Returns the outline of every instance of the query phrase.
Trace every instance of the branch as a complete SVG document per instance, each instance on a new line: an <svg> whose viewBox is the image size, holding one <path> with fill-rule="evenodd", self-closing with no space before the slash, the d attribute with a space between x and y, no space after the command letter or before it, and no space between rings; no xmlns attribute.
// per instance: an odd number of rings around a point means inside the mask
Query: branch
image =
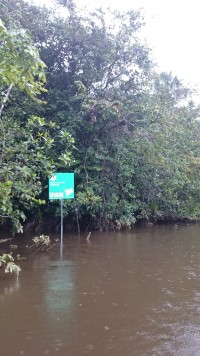
<svg viewBox="0 0 200 356"><path fill-rule="evenodd" d="M2 119L1 116L2 118L2 113L6 103L8 100L12 87L12 83L11 83L3 100L0 108L0 119L1 131L3 136L2 145L2 150L0 160L1 163L3 159L3 154L5 149L6 137L6 135Z"/></svg>
<svg viewBox="0 0 200 356"><path fill-rule="evenodd" d="M0 108L0 118L1 118L3 110L5 105L8 100L12 87L12 83L11 83L3 100Z"/></svg>

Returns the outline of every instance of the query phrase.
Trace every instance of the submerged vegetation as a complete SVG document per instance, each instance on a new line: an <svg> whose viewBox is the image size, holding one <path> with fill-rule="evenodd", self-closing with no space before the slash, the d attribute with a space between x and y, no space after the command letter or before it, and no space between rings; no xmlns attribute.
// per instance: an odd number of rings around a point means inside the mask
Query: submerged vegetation
<svg viewBox="0 0 200 356"><path fill-rule="evenodd" d="M64 172L75 172L76 193L75 200L65 203L64 211L68 224L68 229L76 229L77 225L86 230L99 229L97 230L130 228L138 221L159 221L193 219L197 217L200 211L200 128L199 113L200 107L191 100L192 91L188 88L175 76L170 73L157 73L151 59L150 50L139 38L139 31L143 23L140 13L135 10L124 13L114 12L107 15L100 9L92 13L80 11L73 1L55 1L55 6L63 8L62 12L30 5L27 1L1 0L0 42L0 200L0 217L2 225L19 232L23 230L24 223L29 221L46 222L53 228L52 219L59 214L59 202L49 202L47 192L47 178L53 171Z"/></svg>
<svg viewBox="0 0 200 356"><path fill-rule="evenodd" d="M3 268L6 274L7 273L14 273L17 277L18 279L19 274L21 271L21 267L16 264L15 261L21 261L26 260L26 257L19 255L21 254L16 254L14 258L13 256L13 252L8 252L10 253L0 253L0 269ZM32 239L33 243L33 245L29 245L25 246L30 250L30 252L32 255L38 252L45 252L51 250L55 245L54 243L52 246L50 237L47 235L41 234L43 235L37 236L36 236ZM18 247L18 245L9 244L9 249L12 250L16 250ZM1 239L0 241L1 243L9 241L13 239ZM34 252L32 249L34 246Z"/></svg>
<svg viewBox="0 0 200 356"><path fill-rule="evenodd" d="M52 247L50 237L47 235L42 234L42 235L34 237L32 240L34 244L34 247L36 247L36 250L32 253L35 253L39 251L43 251L41 252L47 251L53 247L54 245ZM32 245L31 248L32 250Z"/></svg>
<svg viewBox="0 0 200 356"><path fill-rule="evenodd" d="M3 268L6 274L7 273L14 273L17 277L18 278L21 271L21 267L16 264L15 261L21 261L26 260L26 257L19 255L21 254L16 254L15 259L13 256L12 252L8 253L0 253L0 269ZM29 248L30 252L32 255L38 252L47 252L52 249L55 245L55 244L52 245L50 237L47 235L41 234L43 235L37 236L36 236L32 239L33 243L33 245L29 246L27 244L27 248ZM16 250L19 246L10 244L9 249L12 250ZM6 242L7 242L12 239L1 239L0 241L1 243ZM34 250L33 252L33 248L34 246Z"/></svg>
<svg viewBox="0 0 200 356"><path fill-rule="evenodd" d="M13 256L10 254L5 253L1 255L0 256L0 268L4 268L6 274L7 273L15 273L17 276L18 277L21 270L21 268L17 265L15 264Z"/></svg>

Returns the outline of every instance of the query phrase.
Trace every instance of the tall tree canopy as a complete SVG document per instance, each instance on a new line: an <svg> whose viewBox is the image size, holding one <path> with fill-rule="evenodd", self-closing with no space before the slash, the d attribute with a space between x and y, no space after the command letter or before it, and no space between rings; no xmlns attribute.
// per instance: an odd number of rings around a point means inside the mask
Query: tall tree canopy
<svg viewBox="0 0 200 356"><path fill-rule="evenodd" d="M9 32L2 22L0 22L0 81L1 93L0 116L0 183L0 218L2 222L9 221L18 232L23 230L21 223L26 217L25 212L33 209L36 204L44 203L39 196L42 191L42 179L51 173L55 165L50 150L54 147L55 138L53 138L51 133L55 125L50 120L47 124L44 118L31 114L20 115L20 103L23 101L25 106L29 97L35 99L38 94L45 91L44 86L46 79L44 70L45 66L44 62L40 59L38 51L32 44L30 39L24 30L11 30ZM68 142L63 132L63 138L60 138L60 142L65 141L65 146L71 142L70 135ZM20 95L21 91L27 95Z"/></svg>
<svg viewBox="0 0 200 356"><path fill-rule="evenodd" d="M72 170L76 173L76 199L72 202L64 204L66 213L73 223L78 219L82 227L104 229L118 227L129 227L139 219L163 220L168 219L181 219L194 217L200 210L200 187L198 179L200 150L199 137L199 108L189 101L190 90L184 86L178 78L166 73L157 74L150 58L150 50L139 40L138 33L143 23L139 11L129 11L125 13L114 12L106 14L100 9L92 13L80 12L73 1L56 1L56 9L39 8L24 1L2 0L2 19L7 29L7 35L13 33L19 37L19 29L23 28L26 32L20 31L27 40L30 35L34 45L33 52L28 51L29 70L34 82L20 75L18 88L25 90L24 95L16 88L4 110L4 120L8 122L7 115L20 132L21 141L10 136L18 148L31 137L37 141L31 149L31 158L27 156L28 165L39 154L36 178L42 186L32 189L38 199L46 199L46 175L54 168L65 171ZM54 214L50 206L34 210L29 203L30 199L21 202L18 194L15 200L17 208L20 202L21 210L39 212L41 216ZM7 160L4 164L4 168L13 164L15 156L6 154ZM75 140L74 161L70 154L71 136ZM20 45L22 64L21 71L25 71L24 48ZM30 84L39 86L33 94L27 90ZM33 96L38 93L40 101L29 99L26 95ZM28 125L33 125L23 132L24 122ZM32 133L39 128L41 137ZM41 82L45 80L44 71L46 75L45 91ZM37 58L37 69L31 61ZM15 59L14 66L17 71L18 63ZM3 88L1 96L7 97ZM56 11L59 5L63 11ZM9 55L14 56L14 48ZM7 192L12 192L10 184ZM11 146L3 144L4 149ZM4 178L3 183L11 181ZM16 180L18 185L21 177ZM38 116L33 121L33 115Z"/></svg>

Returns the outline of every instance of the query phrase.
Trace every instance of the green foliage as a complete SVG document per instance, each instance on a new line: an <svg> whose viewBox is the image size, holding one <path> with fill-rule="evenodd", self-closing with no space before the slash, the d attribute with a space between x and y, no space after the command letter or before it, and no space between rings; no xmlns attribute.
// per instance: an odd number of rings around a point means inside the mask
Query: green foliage
<svg viewBox="0 0 200 356"><path fill-rule="evenodd" d="M51 249L51 241L49 236L42 234L42 235L34 237L32 240L34 243L34 245L37 249L33 252L35 253L39 251L43 251L42 252L49 250L50 247ZM31 247L32 249L32 246Z"/></svg>
<svg viewBox="0 0 200 356"><path fill-rule="evenodd" d="M44 122L39 132L38 130L40 118L32 116L27 122L22 124L16 120L14 121L9 119L9 117L4 116L4 126L6 134L5 144L1 153L1 159L0 174L1 178L0 187L0 216L2 219L9 218L13 223L16 229L20 232L22 227L20 221L25 221L25 211L35 207L35 205L44 203L45 202L38 197L42 190L41 176L49 175L52 170L52 161L49 156L49 151L53 144L53 140L49 133L50 125L48 124L44 125Z"/></svg>
<svg viewBox="0 0 200 356"><path fill-rule="evenodd" d="M4 254L0 255L0 268L4 268L5 269L5 273L15 273L17 276L18 279L19 273L21 270L21 268L17 265L14 263L14 259L11 254Z"/></svg>
<svg viewBox="0 0 200 356"><path fill-rule="evenodd" d="M42 234L43 235L37 236L32 239L34 243L36 246L37 247L44 246L49 247L51 243L50 237L46 235Z"/></svg>
<svg viewBox="0 0 200 356"><path fill-rule="evenodd" d="M45 200L41 195L45 187L44 182L55 168L69 165L71 157L71 149L73 142L71 135L67 133L65 129L61 131L59 126L51 121L47 121L42 116L32 115L32 110L27 109L29 102L39 94L46 91L43 85L46 80L44 71L45 65L42 61L39 56L38 50L33 46L29 37L24 30L13 30L8 31L1 21L0 24L0 39L1 43L0 54L0 79L2 103L0 110L0 123L1 127L0 136L0 222L9 221L14 231L22 232L23 228L22 224L25 220L27 215L30 211L34 212L38 205L44 204ZM54 151L58 141L60 146L56 153ZM21 100L25 101L26 107L22 107ZM18 89L22 90L26 95L19 93Z"/></svg>
<svg viewBox="0 0 200 356"><path fill-rule="evenodd" d="M18 30L8 31L0 18L0 44L1 42L0 51L0 85L5 85L9 86L10 84L18 86L21 90L25 91L28 95L34 97L38 94L45 90L43 86L46 80L44 71L45 65L43 61L39 57L38 50L32 45L29 37L24 30ZM35 80L37 76L38 80Z"/></svg>
<svg viewBox="0 0 200 356"><path fill-rule="evenodd" d="M46 185L47 177L52 170L63 171L70 170L75 172L76 180L76 198L74 202L65 202L65 212L74 224L77 218L83 228L91 227L99 229L131 227L136 221L145 219L160 220L193 218L200 212L200 192L199 173L200 165L199 108L190 99L191 90L185 87L177 77L173 77L171 73L155 73L153 64L149 56L149 48L138 39L138 32L143 22L138 11L119 12L109 13L110 23L102 10L96 10L92 14L80 12L73 1L56 1L66 9L66 17L57 16L55 11L30 5L22 0L16 1L2 0L2 16L7 28L2 24L3 45L1 52L4 85L7 89L2 93L1 150L0 206L2 218L9 216L20 230L21 221L28 215L32 217L53 215L58 203L52 203L45 207L37 208L46 198ZM28 60L30 73L25 71L28 80L20 80L22 72L21 64L27 65ZM27 98L27 93L33 96L39 92L44 105ZM46 75L48 92L43 92L43 85L45 81L44 70ZM5 48L9 49L9 65L6 60ZM26 88L34 80L31 94ZM10 84L17 86L10 94ZM34 45L30 41L26 33L31 35ZM26 32L18 29L25 28Z"/></svg>

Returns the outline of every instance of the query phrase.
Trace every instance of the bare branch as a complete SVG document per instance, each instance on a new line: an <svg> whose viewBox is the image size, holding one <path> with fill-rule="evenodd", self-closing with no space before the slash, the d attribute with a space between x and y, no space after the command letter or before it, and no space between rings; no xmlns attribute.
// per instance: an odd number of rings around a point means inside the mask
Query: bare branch
<svg viewBox="0 0 200 356"><path fill-rule="evenodd" d="M10 93L12 89L12 83L11 83L7 91L7 92L4 97L0 108L0 119L1 131L3 136L2 143L2 150L0 160L1 163L3 159L4 150L5 150L6 139L6 135L3 122L2 119L2 113L6 103L8 101Z"/></svg>
<svg viewBox="0 0 200 356"><path fill-rule="evenodd" d="M11 83L3 100L0 108L0 118L1 118L3 110L5 105L8 100L12 87L13 86L12 83Z"/></svg>

